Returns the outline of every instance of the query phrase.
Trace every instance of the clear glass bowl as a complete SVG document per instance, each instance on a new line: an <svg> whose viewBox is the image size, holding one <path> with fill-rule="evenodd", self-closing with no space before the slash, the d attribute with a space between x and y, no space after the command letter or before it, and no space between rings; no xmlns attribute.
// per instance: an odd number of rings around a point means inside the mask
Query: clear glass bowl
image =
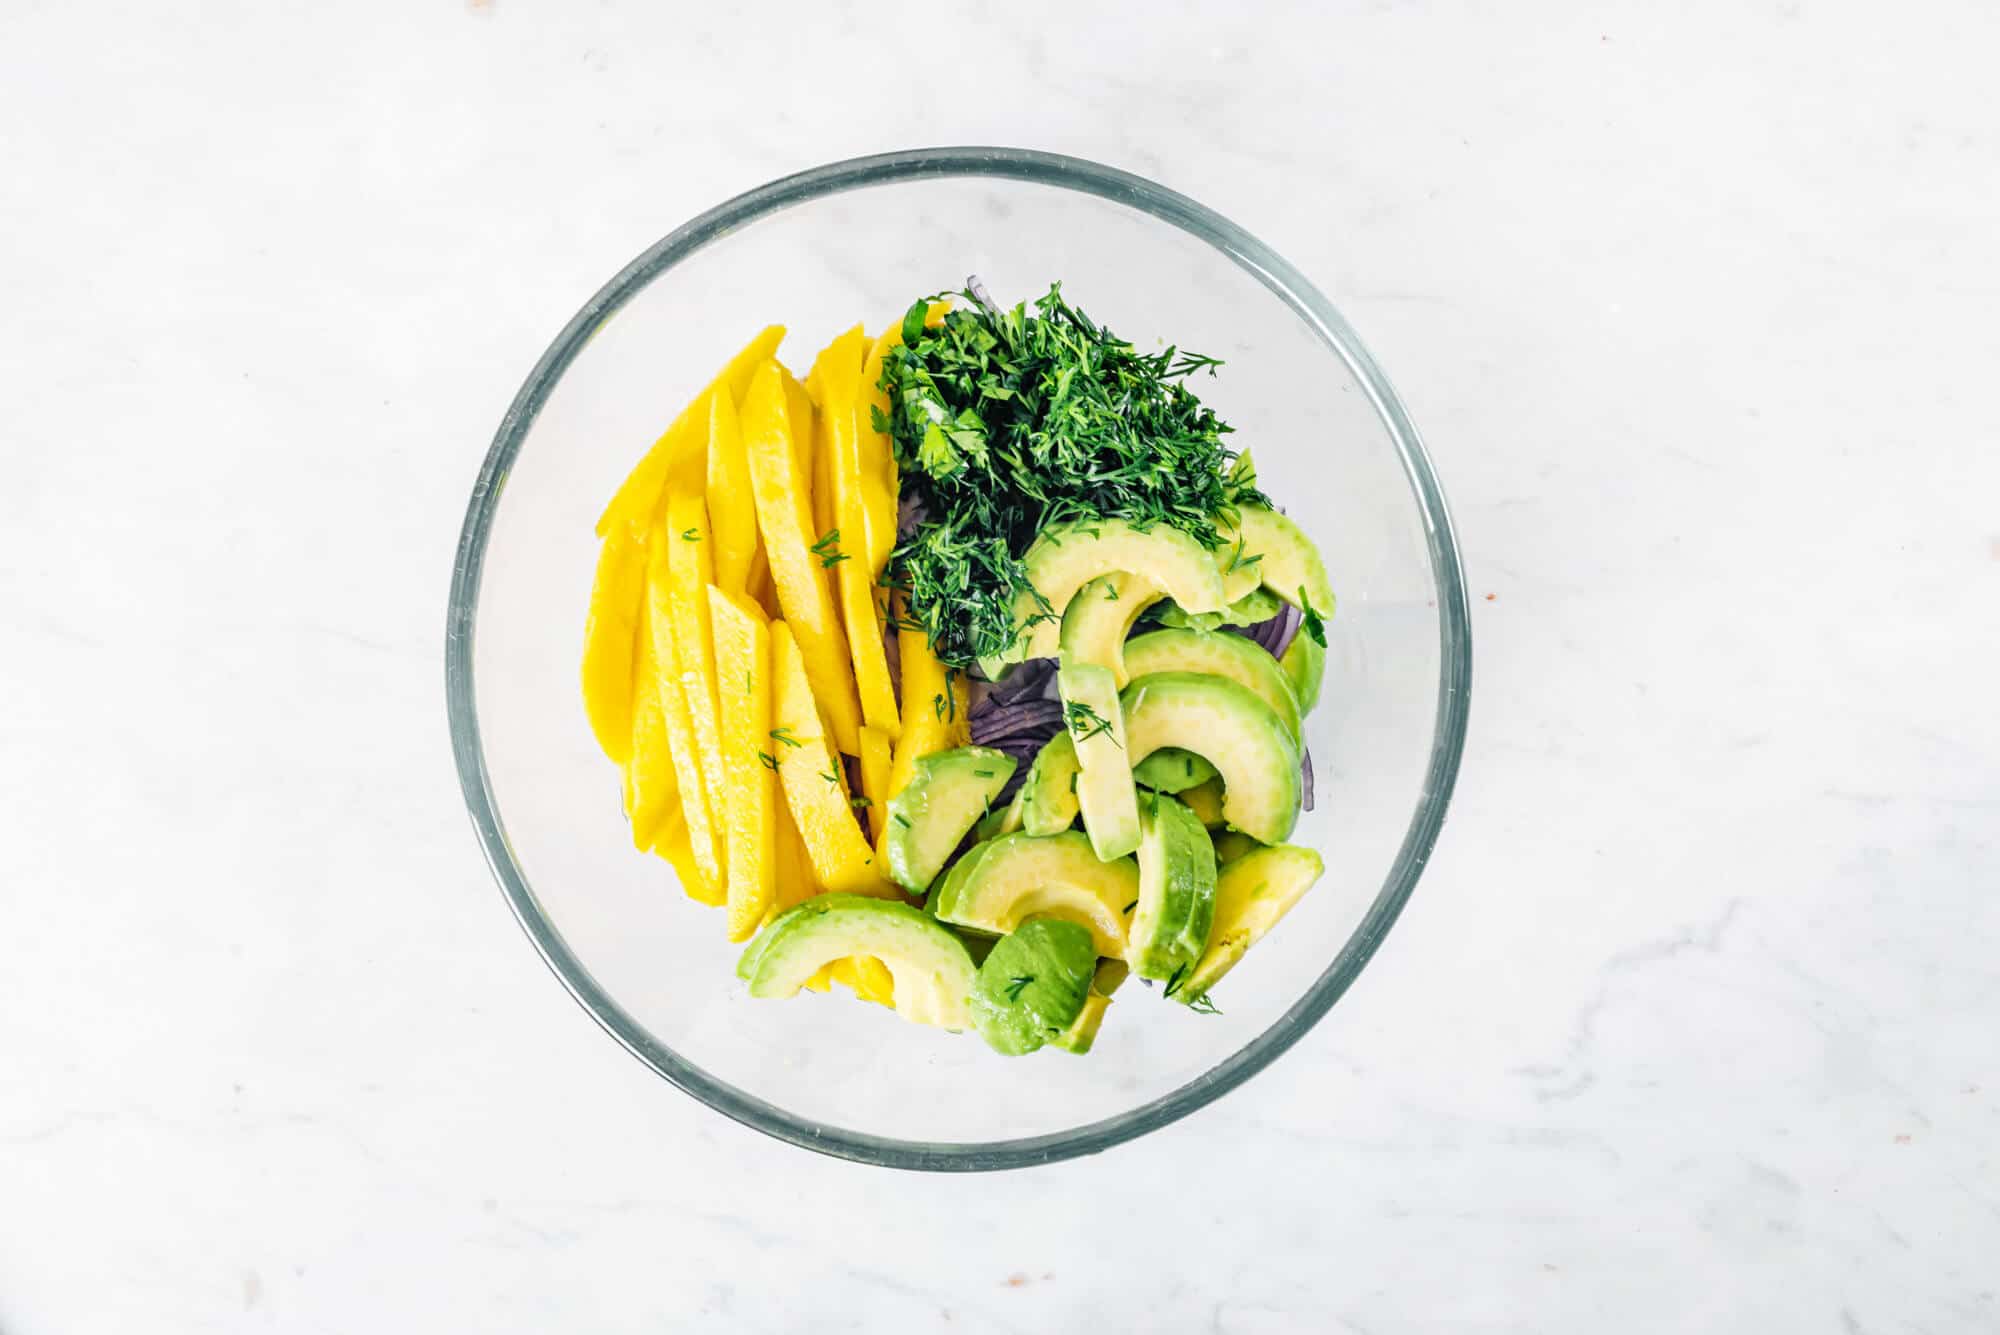
<svg viewBox="0 0 2000 1335"><path fill-rule="evenodd" d="M730 1117L795 1145L872 1164L932 1170L997 1170L1096 1152L1168 1124L1227 1092L1278 1057L1323 1016L1366 965L1416 884L1447 808L1466 730L1470 661L1468 613L1459 558L1443 496L1417 435L1383 375L1330 303L1282 258L1213 211L1142 178L1083 161L1019 149L919 150L846 161L778 180L716 207L659 241L592 297L539 360L503 420L471 497L454 572L447 633L447 699L457 765L476 831L507 901L558 978L607 1032L669 1081ZM599 511L631 465L730 353L769 321L791 328L781 354L801 373L819 346L860 318L879 329L919 294L956 287L974 272L1002 304L1037 295L1055 278L1084 310L1143 347L1164 341L1227 359L1198 389L1255 453L1263 486L1321 545L1337 594L1322 703L1307 724L1319 799L1293 837L1324 854L1326 877L1215 991L1221 1015L1200 1017L1132 982L1119 992L1092 1053L1000 1058L976 1038L919 1027L838 991L773 1003L746 997L717 913L683 897L666 862L630 847L616 772L595 747L579 700L578 663Z"/></svg>

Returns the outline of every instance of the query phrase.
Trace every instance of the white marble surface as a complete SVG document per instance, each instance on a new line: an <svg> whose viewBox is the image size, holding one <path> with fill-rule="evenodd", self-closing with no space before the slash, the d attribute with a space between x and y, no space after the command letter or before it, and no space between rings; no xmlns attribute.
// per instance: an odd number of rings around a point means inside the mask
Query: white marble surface
<svg viewBox="0 0 2000 1335"><path fill-rule="evenodd" d="M634 4L64 5L16 0L0 13L0 459L0 1331L1304 1330L1957 1332L2000 1329L2000 717L1999 101L1991 90L2000 15L1990 4L1643 4L1231 6L1239 15L1024 4L982 23L829 3L780 23ZM449 768L439 665L445 588L464 497L500 411L546 340L598 282L685 215L785 169L913 142L1016 142L1098 157L1191 191L1263 235L1331 289L1395 378L1432 446L1468 543L1478 634L1473 735L1454 813L1429 873L1385 951L1333 1016L1273 1070L1194 1119L1098 1159L978 1180L886 1174L785 1150L681 1097L604 1039L543 971L486 877Z"/></svg>

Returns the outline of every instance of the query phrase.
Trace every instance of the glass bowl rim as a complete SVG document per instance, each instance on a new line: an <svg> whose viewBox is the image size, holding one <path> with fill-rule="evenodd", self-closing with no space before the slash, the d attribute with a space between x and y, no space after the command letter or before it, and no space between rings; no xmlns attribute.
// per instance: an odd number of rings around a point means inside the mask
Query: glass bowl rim
<svg viewBox="0 0 2000 1335"><path fill-rule="evenodd" d="M1102 1151L1165 1126L1213 1102L1269 1065L1325 1015L1369 962L1415 887L1443 823L1460 764L1467 729L1471 663L1470 614L1459 551L1446 501L1422 442L1394 390L1343 317L1307 279L1270 248L1210 208L1145 178L1083 159L1020 148L966 146L911 149L837 161L776 179L717 205L672 231L623 268L576 313L535 364L502 419L473 488L456 552L446 626L446 700L454 757L463 795L487 862L512 911L545 963L590 1016L632 1054L681 1090L745 1126L796 1146L860 1163L910 1170L988 1171L1044 1164ZM1423 789L1395 860L1362 921L1312 986L1272 1025L1215 1067L1160 1097L1111 1117L1052 1133L983 1143L933 1143L876 1136L803 1119L712 1076L651 1035L599 985L544 912L511 850L485 764L473 683L474 633L486 546L507 475L549 394L595 332L651 281L732 231L802 203L874 185L950 176L1000 178L1068 189L1125 205L1182 230L1220 251L1290 308L1353 373L1387 427L1423 513L1440 618L1440 679L1433 738Z"/></svg>

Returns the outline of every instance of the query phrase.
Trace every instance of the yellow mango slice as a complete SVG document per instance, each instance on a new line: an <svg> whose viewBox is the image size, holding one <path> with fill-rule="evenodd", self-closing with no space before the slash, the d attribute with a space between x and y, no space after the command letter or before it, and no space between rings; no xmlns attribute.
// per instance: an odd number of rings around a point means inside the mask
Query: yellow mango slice
<svg viewBox="0 0 2000 1335"><path fill-rule="evenodd" d="M888 895L893 892L877 868L876 856L855 818L844 783L840 761L828 745L799 644L786 622L775 622L771 629L775 726L770 739L787 805L810 859L815 879L829 891Z"/></svg>
<svg viewBox="0 0 2000 1335"><path fill-rule="evenodd" d="M866 809L873 839L879 844L887 828L891 773L893 761L893 741L887 733L871 726L864 726L860 731L860 765L863 794L868 803Z"/></svg>
<svg viewBox="0 0 2000 1335"><path fill-rule="evenodd" d="M591 589L581 670L581 685L586 715L600 747L613 762L624 766L630 758L633 735L637 633L641 621L647 553L644 539L621 531L606 540L602 546Z"/></svg>
<svg viewBox="0 0 2000 1335"><path fill-rule="evenodd" d="M744 453L735 397L718 391L710 396L710 414L706 460L705 499L715 544L712 560L717 584L730 593L744 593L749 587L758 551L758 534L748 461Z"/></svg>
<svg viewBox="0 0 2000 1335"><path fill-rule="evenodd" d="M962 744L969 739L966 684L958 674L949 673L932 652L924 632L906 623L897 633L902 677L902 731L895 751L889 783L891 798L908 784L918 758Z"/></svg>
<svg viewBox="0 0 2000 1335"><path fill-rule="evenodd" d="M679 805L679 790L663 700L663 689L672 690L672 684L659 670L651 634L639 637L639 663L633 687L632 734L626 772L626 808L635 849L643 852L655 848L661 828Z"/></svg>
<svg viewBox="0 0 2000 1335"><path fill-rule="evenodd" d="M776 775L765 761L771 741L771 634L761 610L748 600L710 585L707 590L717 659L724 789L717 813L727 838L727 928L730 941L746 940L762 922L775 894Z"/></svg>
<svg viewBox="0 0 2000 1335"><path fill-rule="evenodd" d="M889 435L874 429L871 406L886 417L891 407L886 393L877 387L886 350L901 342L899 325L880 336L871 347L860 374L856 407L857 473L861 522L859 550L873 579L878 583L896 539L899 495L899 472Z"/></svg>
<svg viewBox="0 0 2000 1335"><path fill-rule="evenodd" d="M677 806L665 823L652 850L671 864L686 895L697 902L713 906L724 904L727 895L720 887L708 885L693 860L689 832L682 812Z"/></svg>
<svg viewBox="0 0 2000 1335"><path fill-rule="evenodd" d="M859 325L825 351L815 368L820 399L818 440L832 502L827 532L833 535L832 545L823 548L822 561L832 560L836 591L852 659L863 720L893 736L900 734L900 721L883 638L882 613L875 597L881 568L869 566L866 556L856 404L859 387L857 353L866 343Z"/></svg>
<svg viewBox="0 0 2000 1335"><path fill-rule="evenodd" d="M810 858L783 794L781 781L779 799L776 804L777 824L777 869L773 901L767 919L823 892L824 888L818 882Z"/></svg>
<svg viewBox="0 0 2000 1335"><path fill-rule="evenodd" d="M674 597L670 567L671 548L663 529L657 530L650 546L647 576L648 630L641 649L642 661L652 664L659 681L658 694L694 860L705 883L704 890L712 892L726 886L726 848L716 816L721 803L710 789L685 684L688 676L679 660L686 646L676 635Z"/></svg>
<svg viewBox="0 0 2000 1335"><path fill-rule="evenodd" d="M829 992L835 966L841 962L837 960L828 962L802 983L805 988L821 993Z"/></svg>
<svg viewBox="0 0 2000 1335"><path fill-rule="evenodd" d="M845 957L831 962L824 968L829 981L848 987L858 999L893 1007L893 978L880 960L870 956Z"/></svg>
<svg viewBox="0 0 2000 1335"><path fill-rule="evenodd" d="M817 355L804 386L815 407L815 430L813 438L812 470L815 525L822 534L839 525L834 473L837 461L832 434L836 427L833 415L841 402L851 403L851 387L870 344L862 326L858 324L836 338Z"/></svg>
<svg viewBox="0 0 2000 1335"><path fill-rule="evenodd" d="M801 649L814 700L826 717L839 751L857 753L860 710L846 637L833 600L829 573L815 549L821 536L812 530L810 487L793 447L795 430L810 431L811 408L803 390L776 362L766 362L755 374L741 404L741 426L751 472L759 527L779 605Z"/></svg>
<svg viewBox="0 0 2000 1335"><path fill-rule="evenodd" d="M712 819L724 786L720 742L717 667L705 588L714 581L711 554L714 544L704 497L698 492L669 491L664 528L653 540L667 551L668 609L675 646L675 672L685 701L700 762L703 785Z"/></svg>
<svg viewBox="0 0 2000 1335"><path fill-rule="evenodd" d="M751 374L770 359L785 334L784 326L772 325L758 334L724 366L712 382L675 418L666 431L623 481L597 523L596 532L607 539L621 525L636 536L648 530L671 472L687 453L692 440L705 439L710 416L709 394L724 387L739 403Z"/></svg>

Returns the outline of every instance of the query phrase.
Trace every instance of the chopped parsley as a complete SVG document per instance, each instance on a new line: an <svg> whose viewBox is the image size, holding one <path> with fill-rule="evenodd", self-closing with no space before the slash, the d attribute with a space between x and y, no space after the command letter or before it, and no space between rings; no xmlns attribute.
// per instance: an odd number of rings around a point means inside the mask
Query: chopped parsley
<svg viewBox="0 0 2000 1335"><path fill-rule="evenodd" d="M870 406L872 426L890 435L901 471L903 497L921 507L922 520L891 554L887 579L907 594L906 615L921 626L939 660L960 669L1007 650L1016 639L1015 599L1032 593L1019 557L1051 526L1104 517L1180 528L1209 550L1221 545L1214 518L1242 504L1264 503L1252 482L1229 467L1236 455L1222 443L1230 429L1187 387L1188 378L1221 362L1171 347L1146 355L1069 304L1058 283L1033 303L998 311L972 295L934 328L924 324L930 297L913 304L903 322L904 343L886 352L878 388L888 393L889 411Z"/></svg>

